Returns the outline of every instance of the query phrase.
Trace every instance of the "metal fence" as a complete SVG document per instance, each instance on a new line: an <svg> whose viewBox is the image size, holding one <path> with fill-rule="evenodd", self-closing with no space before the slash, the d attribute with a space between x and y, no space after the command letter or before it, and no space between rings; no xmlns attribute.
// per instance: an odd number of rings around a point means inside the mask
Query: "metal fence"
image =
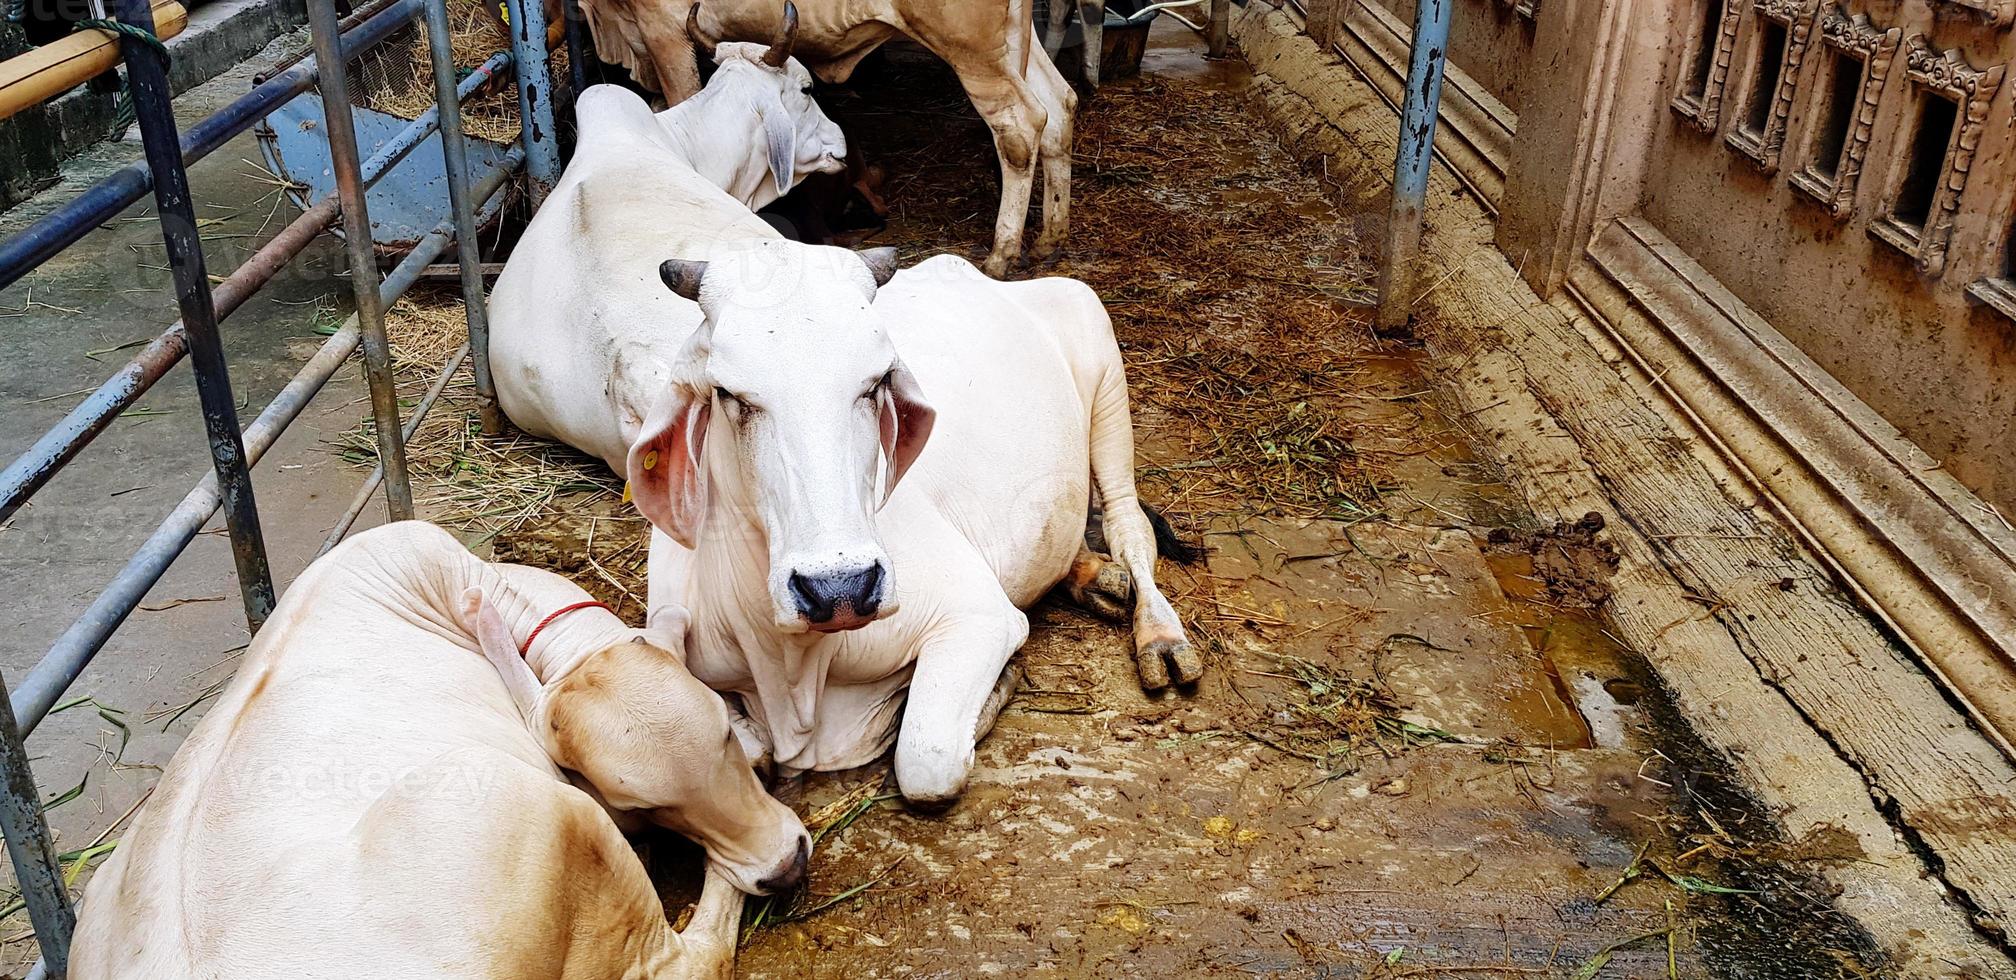
<svg viewBox="0 0 2016 980"><path fill-rule="evenodd" d="M392 519L413 516L403 444L454 372L470 359L487 431L498 425L487 360L487 324L474 214L522 168L536 205L557 178L559 162L547 60L545 12L538 0L509 0L510 46L458 83L446 0L374 0L340 21L333 0L307 0L314 54L261 79L250 93L180 133L172 112L167 49L156 39L149 0L111 0L115 18L137 31L120 31L121 53L146 157L88 188L0 246L0 288L13 284L152 191L181 317L0 473L0 523L5 521L185 356L193 369L215 471L195 487L28 673L0 692L0 825L42 955L29 977L62 977L67 967L75 917L23 742L221 505L224 512L248 626L255 635L276 601L250 475L251 468L353 352L362 349L381 461L324 545L325 551L347 533L381 482ZM313 204L213 288L200 244L186 168L312 87L321 96L337 192ZM219 324L341 218L357 310L247 427L238 420ZM384 322L384 311L457 241L469 343L446 363L439 379L402 430ZM367 160L360 158L345 70L323 71L320 66L349 64L424 16L437 102ZM366 189L438 130L452 218L439 223L381 280L366 203ZM516 65L521 134L496 166L471 174L462 132L461 100L497 73ZM580 17L568 3L567 38L577 87L584 67Z"/></svg>

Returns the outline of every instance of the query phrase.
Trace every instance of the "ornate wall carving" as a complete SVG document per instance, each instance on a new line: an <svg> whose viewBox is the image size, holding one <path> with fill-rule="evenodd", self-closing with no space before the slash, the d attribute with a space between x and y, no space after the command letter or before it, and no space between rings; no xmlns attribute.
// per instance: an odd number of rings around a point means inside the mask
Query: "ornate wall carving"
<svg viewBox="0 0 2016 980"><path fill-rule="evenodd" d="M1962 192L1966 186L1985 127L1990 101L2004 79L2004 65L1979 70L1967 64L1957 51L1935 49L1922 34L1913 33L1903 40L1907 78L1918 88L1956 101L1957 118L1924 225L1916 229L1893 214L1901 187L1892 187L1886 214L1870 224L1871 235L1913 256L1922 272L1936 276L1942 272ZM1900 146L1898 173L1911 148L1908 142Z"/></svg>
<svg viewBox="0 0 2016 980"><path fill-rule="evenodd" d="M1749 132L1740 124L1732 129L1725 140L1729 145L1757 164L1768 174L1776 171L1785 136L1785 131L1813 24L1813 0L1754 0L1752 8L1760 20L1769 19L1786 26L1786 38L1782 64L1772 92L1757 95L1771 100L1764 128L1759 132ZM1767 35L1761 30L1757 34L1760 45ZM1756 59L1760 65L1766 53L1759 51Z"/></svg>
<svg viewBox="0 0 2016 980"><path fill-rule="evenodd" d="M1690 62L1697 56L1699 45L1711 45L1710 55L1712 61L1703 91L1697 94L1684 91L1672 101L1671 108L1681 118L1703 133L1712 134L1719 124L1724 90L1733 56L1737 31L1745 8L1741 0L1725 0L1719 21L1706 36L1695 38L1686 53ZM1698 0L1705 4L1713 0ZM1682 71L1683 83L1687 73Z"/></svg>
<svg viewBox="0 0 2016 980"><path fill-rule="evenodd" d="M1863 73L1854 114L1831 179L1817 168L1823 162L1812 158L1815 148L1809 143L1806 160L1790 181L1792 186L1821 202L1836 219L1845 218L1852 210L1855 192L1871 140L1881 96L1903 32L1899 28L1879 29L1864 14L1849 15L1837 5L1823 8L1818 21L1823 45L1858 57ZM1821 86L1815 90L1819 98L1827 98L1831 87ZM1817 111L1811 115L1817 122L1823 114Z"/></svg>

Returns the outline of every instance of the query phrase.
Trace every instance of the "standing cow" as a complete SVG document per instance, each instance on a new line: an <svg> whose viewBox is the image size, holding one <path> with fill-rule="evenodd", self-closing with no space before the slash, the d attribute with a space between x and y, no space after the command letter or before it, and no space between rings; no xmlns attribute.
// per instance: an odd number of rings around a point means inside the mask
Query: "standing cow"
<svg viewBox="0 0 2016 980"><path fill-rule="evenodd" d="M1002 190L992 250L983 266L990 275L1002 276L1020 259L1026 218L1038 163L1043 169L1043 220L1032 254L1040 261L1061 249L1068 232L1073 117L1078 96L1046 56L1036 36L1031 0L805 0L798 4L795 52L823 81L844 82L863 58L892 37L907 35L950 64L973 104L992 131L1002 171ZM718 40L771 39L778 21L778 0L583 0L582 4L601 59L627 67L636 78L674 104L699 89L695 54Z"/></svg>

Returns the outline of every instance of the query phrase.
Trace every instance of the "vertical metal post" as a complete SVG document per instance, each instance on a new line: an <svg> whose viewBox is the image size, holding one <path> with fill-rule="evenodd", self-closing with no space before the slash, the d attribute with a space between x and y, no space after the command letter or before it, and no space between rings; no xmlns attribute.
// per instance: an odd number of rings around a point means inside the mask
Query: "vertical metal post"
<svg viewBox="0 0 2016 980"><path fill-rule="evenodd" d="M511 34L527 172L532 206L538 208L557 181L560 170L558 147L551 100L551 82L546 49L547 26L542 2L538 0L508 0Z"/></svg>
<svg viewBox="0 0 2016 980"><path fill-rule="evenodd" d="M1377 326L1385 330L1406 325L1415 298L1413 292L1426 194L1445 68L1452 0L1417 0L1409 72L1399 124L1399 137L1385 252L1379 280Z"/></svg>
<svg viewBox="0 0 2016 980"><path fill-rule="evenodd" d="M425 13L438 107L439 132L454 223L472 367L483 433L493 436L502 430L489 365L487 310L476 224L469 186L469 175L452 46L452 35L445 0L426 0Z"/></svg>
<svg viewBox="0 0 2016 980"><path fill-rule="evenodd" d="M163 241L187 341L214 466L219 481L248 628L255 634L274 607L275 596L221 339L173 110L165 49L122 34L121 49L128 72L129 89L150 170ZM152 33L155 25L148 0L118 0L118 19Z"/></svg>
<svg viewBox="0 0 2016 980"><path fill-rule="evenodd" d="M1207 56L1211 58L1222 58L1226 54L1229 38L1229 23L1231 0L1211 0L1207 38Z"/></svg>
<svg viewBox="0 0 2016 980"><path fill-rule="evenodd" d="M385 489L390 520L412 519L413 505L380 290L380 283L346 75L348 66L341 55L339 26L333 0L308 0L307 4L331 158L344 224L350 279L361 326L365 373L370 391L380 460L385 466Z"/></svg>
<svg viewBox="0 0 2016 980"><path fill-rule="evenodd" d="M589 84L587 77L588 49L587 26L578 0L565 0L562 6L565 23L565 39L569 56L570 79L574 95L578 96Z"/></svg>
<svg viewBox="0 0 2016 980"><path fill-rule="evenodd" d="M76 918L69 902L25 746L8 697L0 696L0 779L4 779L4 794L0 794L0 831L4 831L6 845L46 968L46 975L54 979L64 976Z"/></svg>

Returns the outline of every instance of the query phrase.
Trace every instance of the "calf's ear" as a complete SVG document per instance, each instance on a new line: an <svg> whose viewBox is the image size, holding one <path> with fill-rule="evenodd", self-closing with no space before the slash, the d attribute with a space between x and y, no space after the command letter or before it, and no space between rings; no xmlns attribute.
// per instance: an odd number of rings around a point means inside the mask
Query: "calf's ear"
<svg viewBox="0 0 2016 980"><path fill-rule="evenodd" d="M691 619L689 611L684 607L675 603L669 603L650 609L643 637L653 645L670 652L683 662L686 658L686 645Z"/></svg>
<svg viewBox="0 0 2016 980"><path fill-rule="evenodd" d="M464 628L474 635L485 658L499 674L523 717L530 723L542 698L543 687L524 659L517 643L494 605L480 588L469 588L463 595L462 615Z"/></svg>
<svg viewBox="0 0 2016 980"><path fill-rule="evenodd" d="M706 475L701 463L712 400L689 385L677 384L656 404L629 450L626 467L633 501L646 520L687 548L694 549L705 517L708 497Z"/></svg>
<svg viewBox="0 0 2016 980"><path fill-rule="evenodd" d="M925 399L914 376L898 358L878 394L880 437L886 475L881 500L884 504L897 484L921 452L935 423L935 411Z"/></svg>

